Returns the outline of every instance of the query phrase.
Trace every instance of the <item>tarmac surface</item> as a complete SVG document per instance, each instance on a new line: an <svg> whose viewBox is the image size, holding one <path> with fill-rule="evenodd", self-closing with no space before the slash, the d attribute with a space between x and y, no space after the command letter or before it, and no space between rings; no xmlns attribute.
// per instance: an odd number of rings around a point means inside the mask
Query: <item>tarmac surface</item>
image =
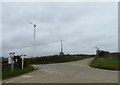
<svg viewBox="0 0 120 85"><path fill-rule="evenodd" d="M88 58L90 59L87 59L79 61L70 62L64 63L53 64L37 65L32 65L36 68L38 68L38 69L29 73L25 74L15 77L9 79L3 80L3 83L117 83L118 81L118 71L104 70L100 69L92 68L88 66L89 64L92 60L92 58Z"/></svg>

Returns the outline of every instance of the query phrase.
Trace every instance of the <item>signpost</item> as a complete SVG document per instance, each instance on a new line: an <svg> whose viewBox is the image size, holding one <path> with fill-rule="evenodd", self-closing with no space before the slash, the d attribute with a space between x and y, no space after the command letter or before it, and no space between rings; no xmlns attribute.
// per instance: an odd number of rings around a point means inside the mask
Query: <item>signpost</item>
<svg viewBox="0 0 120 85"><path fill-rule="evenodd" d="M22 70L24 67L24 57L27 56L23 54L21 55L22 59Z"/></svg>
<svg viewBox="0 0 120 85"><path fill-rule="evenodd" d="M9 55L10 55L8 59L8 64L11 64L11 71L13 71L14 67L14 60L13 59L15 55L15 52L9 53ZM22 70L24 67L24 57L27 56L23 54L21 55L20 55L22 59ZM16 60L16 62L17 62L17 61Z"/></svg>
<svg viewBox="0 0 120 85"><path fill-rule="evenodd" d="M10 54L9 61L8 63L11 64L11 70L12 72L14 68L14 64L13 60L15 53L16 52L11 52L13 53L8 53Z"/></svg>

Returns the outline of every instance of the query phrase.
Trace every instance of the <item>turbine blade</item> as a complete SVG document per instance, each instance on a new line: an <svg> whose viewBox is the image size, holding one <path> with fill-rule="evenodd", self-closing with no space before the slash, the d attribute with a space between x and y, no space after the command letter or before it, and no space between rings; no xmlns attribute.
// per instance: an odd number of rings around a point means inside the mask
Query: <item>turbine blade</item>
<svg viewBox="0 0 120 85"><path fill-rule="evenodd" d="M34 25L32 22L28 21L29 24L33 24Z"/></svg>

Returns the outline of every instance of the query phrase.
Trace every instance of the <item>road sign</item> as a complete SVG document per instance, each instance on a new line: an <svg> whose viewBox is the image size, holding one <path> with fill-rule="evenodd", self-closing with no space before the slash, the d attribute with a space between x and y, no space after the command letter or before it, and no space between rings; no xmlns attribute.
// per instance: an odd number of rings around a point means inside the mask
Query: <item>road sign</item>
<svg viewBox="0 0 120 85"><path fill-rule="evenodd" d="M11 64L11 57L8 57L8 64Z"/></svg>
<svg viewBox="0 0 120 85"><path fill-rule="evenodd" d="M13 53L9 53L8 62L8 64L11 64L12 62L12 58L14 58L14 56L15 52L11 52ZM13 62L14 64L14 61Z"/></svg>
<svg viewBox="0 0 120 85"><path fill-rule="evenodd" d="M14 67L14 61L13 60L15 52L9 53L9 55L10 55L8 59L9 60L8 63L11 64L11 71L13 71Z"/></svg>

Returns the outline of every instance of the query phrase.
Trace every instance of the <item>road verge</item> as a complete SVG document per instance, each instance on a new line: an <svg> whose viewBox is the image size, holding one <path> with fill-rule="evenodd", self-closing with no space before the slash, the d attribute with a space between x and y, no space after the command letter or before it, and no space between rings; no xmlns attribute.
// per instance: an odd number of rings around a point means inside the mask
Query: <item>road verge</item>
<svg viewBox="0 0 120 85"><path fill-rule="evenodd" d="M120 59L116 58L94 58L90 65L89 66L96 68L104 69L111 70L116 70L120 69L120 65L119 67L118 63L120 60Z"/></svg>
<svg viewBox="0 0 120 85"><path fill-rule="evenodd" d="M32 66L28 66L23 69L16 69L13 71L6 71L2 72L2 79L6 79L20 75L26 73L30 72L34 70L34 67Z"/></svg>

